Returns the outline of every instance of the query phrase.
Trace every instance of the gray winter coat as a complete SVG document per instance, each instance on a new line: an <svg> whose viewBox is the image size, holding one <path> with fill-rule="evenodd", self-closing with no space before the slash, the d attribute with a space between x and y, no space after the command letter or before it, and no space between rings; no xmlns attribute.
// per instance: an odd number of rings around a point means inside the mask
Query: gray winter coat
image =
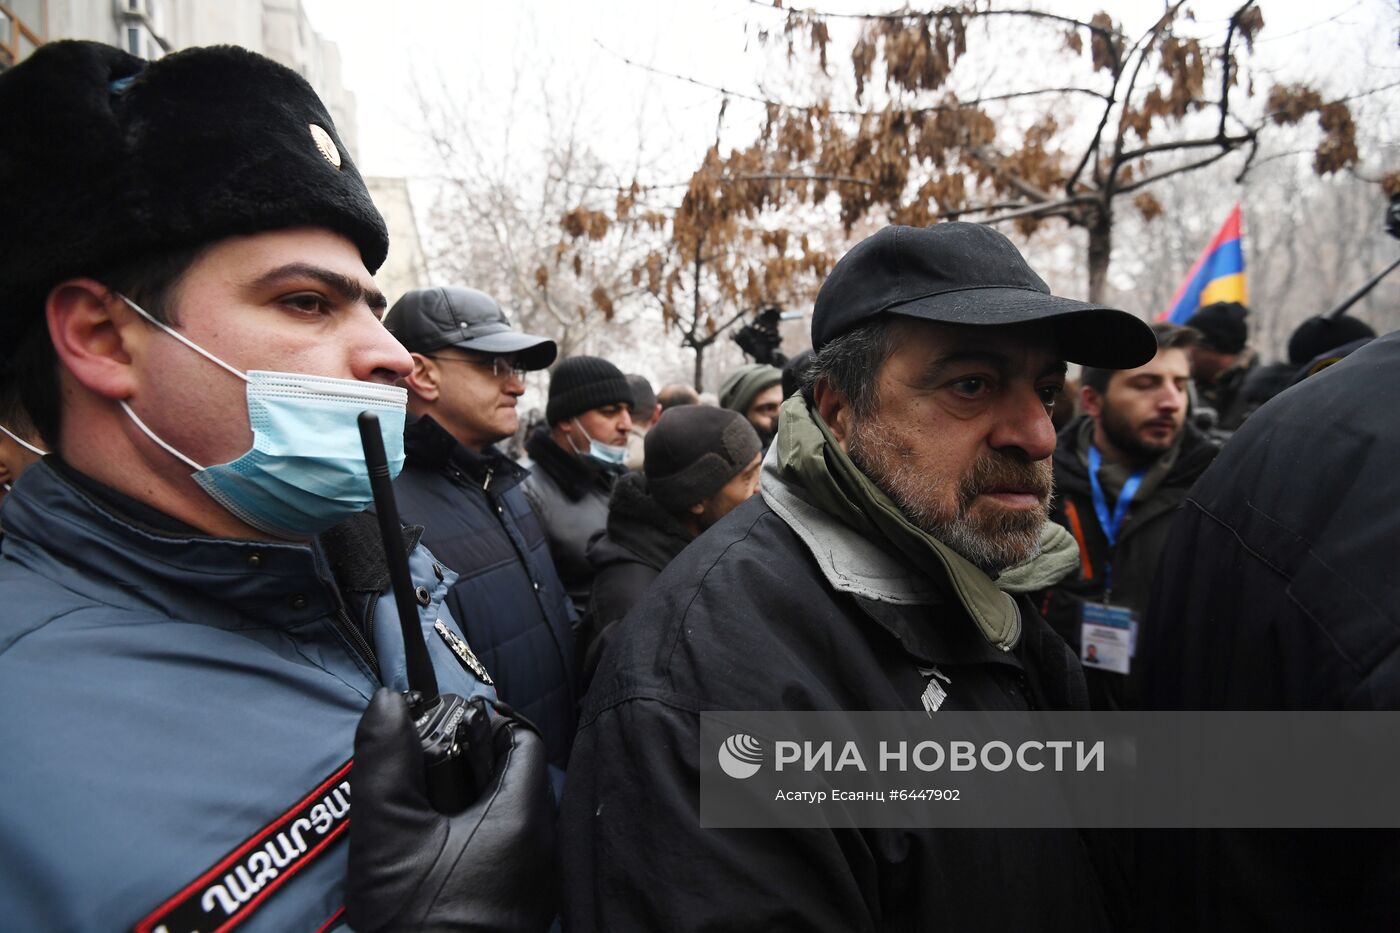
<svg viewBox="0 0 1400 933"><path fill-rule="evenodd" d="M402 636L373 517L359 515L322 536L317 545L211 538L93 482L50 457L28 470L4 504L5 537L0 547L0 915L7 930L216 929L238 922L241 930L315 930L339 918L344 903L353 739L361 715L380 684L406 689ZM466 696L491 692L468 671L435 627L461 635L442 603L456 575L441 568L424 548L414 546L409 559L421 606L419 619L442 691Z"/></svg>
<svg viewBox="0 0 1400 933"><path fill-rule="evenodd" d="M580 618L587 610L594 572L587 558L587 549L591 540L605 530L611 489L622 469L611 469L564 451L550 438L547 429L542 428L529 438L526 449L533 462L531 474L523 487L544 528L556 569Z"/></svg>

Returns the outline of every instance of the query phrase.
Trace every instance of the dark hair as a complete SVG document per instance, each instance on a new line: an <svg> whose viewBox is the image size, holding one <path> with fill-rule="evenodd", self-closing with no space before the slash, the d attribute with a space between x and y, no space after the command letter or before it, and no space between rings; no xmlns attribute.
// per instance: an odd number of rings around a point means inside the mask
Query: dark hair
<svg viewBox="0 0 1400 933"><path fill-rule="evenodd" d="M699 396L693 388L684 384L675 383L664 386L657 394L656 398L664 411L676 406L699 404Z"/></svg>
<svg viewBox="0 0 1400 933"><path fill-rule="evenodd" d="M1176 349L1188 349L1198 344L1200 340L1200 333L1191 327L1185 327L1159 321L1150 325L1159 350ZM1092 388L1101 394L1105 392L1113 375L1121 370L1084 366L1082 370L1080 380L1082 386Z"/></svg>
<svg viewBox="0 0 1400 933"><path fill-rule="evenodd" d="M57 356L50 340L42 305L47 299L47 293L37 301L42 304L12 357L11 376L18 389L19 400L32 425L45 440L50 451L59 451L62 422L61 394ZM208 244L201 244L154 254L95 272L90 277L136 302L157 320L172 325L178 323L172 312L172 297L182 278Z"/></svg>
<svg viewBox="0 0 1400 933"><path fill-rule="evenodd" d="M810 361L802 375L801 390L809 405L814 403L814 388L819 382L826 381L849 401L856 418L869 418L878 411L878 373L896 348L896 328L900 321L886 314L828 341Z"/></svg>

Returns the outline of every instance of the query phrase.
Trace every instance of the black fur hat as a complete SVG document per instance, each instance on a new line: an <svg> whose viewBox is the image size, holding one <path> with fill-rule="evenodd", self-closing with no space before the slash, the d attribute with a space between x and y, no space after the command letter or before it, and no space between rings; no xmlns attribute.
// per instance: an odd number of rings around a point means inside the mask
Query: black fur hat
<svg viewBox="0 0 1400 933"><path fill-rule="evenodd" d="M301 75L266 58L233 45L191 49L148 63L112 47L93 42L64 41L47 44L0 77L0 205L0 357L36 322L44 294L59 281L167 249L197 246L230 236L298 226L316 226L338 231L356 244L368 270L376 271L387 255L387 230L324 105Z"/></svg>

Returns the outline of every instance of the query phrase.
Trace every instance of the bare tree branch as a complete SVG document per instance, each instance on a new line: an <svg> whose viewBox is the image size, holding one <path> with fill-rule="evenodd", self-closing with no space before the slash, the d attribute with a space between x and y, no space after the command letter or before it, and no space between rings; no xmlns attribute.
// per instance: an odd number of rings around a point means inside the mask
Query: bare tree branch
<svg viewBox="0 0 1400 933"><path fill-rule="evenodd" d="M885 13L833 13L763 2L759 0L748 0L752 4L770 10L776 10L808 18L900 21L909 20L929 20L952 17L971 18L1007 16L1041 19L1088 30L1112 41L1114 37L1112 31L1074 18L1032 9L995 10L991 9L968 9L957 7L946 7L932 12L900 11Z"/></svg>
<svg viewBox="0 0 1400 933"><path fill-rule="evenodd" d="M858 116L868 114L870 110L831 109L822 104L794 104L702 81L692 77L663 69L637 61L612 49L595 39L595 44L628 65L650 73L680 81L717 93L786 110L802 112L823 112L835 115ZM1080 94L1106 100L1106 95L1094 89L1075 86L1032 89L985 96L949 104L936 104L910 108L892 108L892 112L916 115L928 113L957 111L976 107L986 103L1053 94Z"/></svg>

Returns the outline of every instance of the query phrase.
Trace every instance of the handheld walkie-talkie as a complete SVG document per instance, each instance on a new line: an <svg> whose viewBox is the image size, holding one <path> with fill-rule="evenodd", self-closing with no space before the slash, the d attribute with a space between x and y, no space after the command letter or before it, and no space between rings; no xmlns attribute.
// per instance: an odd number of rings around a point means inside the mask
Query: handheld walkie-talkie
<svg viewBox="0 0 1400 933"><path fill-rule="evenodd" d="M441 694L419 623L419 616L379 421L375 414L366 410L357 417L394 597L402 627L409 689L405 695L418 732L423 754L428 795L435 810L446 815L461 812L479 795L489 780L492 762L489 716L485 701L478 696L468 700L455 694Z"/></svg>

